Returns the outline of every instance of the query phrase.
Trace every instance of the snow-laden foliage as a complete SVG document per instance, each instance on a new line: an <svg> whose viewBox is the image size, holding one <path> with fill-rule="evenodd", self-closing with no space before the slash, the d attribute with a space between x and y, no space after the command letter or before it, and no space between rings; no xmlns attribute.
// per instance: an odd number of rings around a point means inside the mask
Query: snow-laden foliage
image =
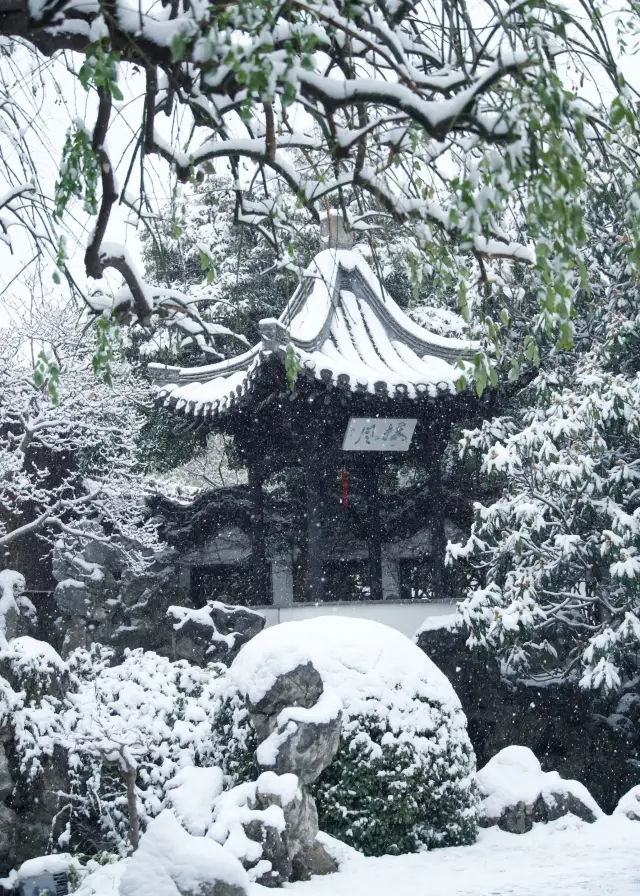
<svg viewBox="0 0 640 896"><path fill-rule="evenodd" d="M0 652L0 730L9 730L15 744L19 768L26 781L32 781L42 772L42 763L53 756L55 747L60 741L61 730L60 715L68 673L68 667L48 643L25 636L11 640Z"/></svg>
<svg viewBox="0 0 640 896"><path fill-rule="evenodd" d="M218 687L218 675L212 667L203 669L183 661L173 662L156 654L138 649L128 652L121 664L110 667L111 651L96 645L90 651L78 650L69 659L72 686L66 697L59 721L62 741L68 750L71 779L69 835L74 846L89 848L99 845L111 851L121 851L127 848L130 830L130 818L123 772L129 768L135 772L135 795L141 828L161 811L167 782L183 767L211 764L214 696Z"/></svg>
<svg viewBox="0 0 640 896"><path fill-rule="evenodd" d="M106 540L115 535L138 544L141 550L129 552L132 564L140 561L141 552L156 546L156 530L145 518L145 499L148 492L143 478L138 473L137 440L144 422L139 409L150 402L149 388L116 356L109 358L109 377L96 377L93 361L96 347L86 336L87 318L70 304L61 308L48 301L0 329L0 546L4 547L34 533L58 537L62 534L85 542L89 538Z"/></svg>
<svg viewBox="0 0 640 896"><path fill-rule="evenodd" d="M335 759L310 788L317 802L320 828L368 855L396 854L474 841L476 830L476 801L472 778L475 762L460 704L449 682L419 649L396 631L367 620L327 617L266 629L243 648L231 667L223 687L215 730L219 764L234 780L255 780L256 737L245 700L256 702L280 675L310 661L321 675L326 693L342 702L342 741Z"/></svg>
<svg viewBox="0 0 640 896"><path fill-rule="evenodd" d="M634 95L615 62L638 31L638 10L631 0L622 1L616 30L607 28L610 6L598 0L570 9L549 1L499 10L488 0L468 10L466 3L297 0L283 4L262 0L208 4L188 0L179 7L144 2L134 8L120 0L109 11L93 0L79 8L75 0L57 3L17 0L0 22L6 55L0 62L12 76L0 79L4 173L8 191L0 191L4 243L30 240L80 294L59 236L66 226L75 231L74 216L93 219L83 239L85 274L95 281L114 271L125 283L90 303L98 310L106 304L125 319L172 315L192 337L212 335L188 295L167 285L152 285L141 276L132 252L114 237L120 205L163 246L158 208L179 181L200 180L224 160L234 181L233 215L237 221L260 230L282 258L287 227L283 195L293 195L309 221L316 223L329 204L347 210L351 228L365 231L382 217L407 227L415 256L415 278L435 274L457 292L463 309L498 279L496 260L532 265L539 279L534 328L541 323L565 346L571 338L570 315L586 236L579 198L599 144L607 147L604 163L621 154L631 170L638 166L625 129L638 129ZM48 87L69 98L69 130L49 152L61 158L55 185L41 183L37 166L42 128L23 127L34 105L23 94L45 95ZM477 363L479 389L491 375L486 356ZM55 60L45 68L29 57L40 49ZM503 323L486 318L487 336L494 340ZM46 102L32 110L34 119L46 121ZM56 50L79 51L64 56L57 69ZM598 96L611 96L609 105L596 105ZM627 207L636 214L633 190ZM127 139L119 139L122 120Z"/></svg>
<svg viewBox="0 0 640 896"><path fill-rule="evenodd" d="M284 195L279 212L283 227L286 221L289 250L281 260L271 241L258 230L244 228L233 223L234 183L229 177L211 174L198 186L181 189L162 213L163 242L159 242L148 233L142 235L147 276L155 283L169 285L182 291L197 303L202 318L210 321L216 344L187 336L174 328L160 327L140 347L145 355L164 360L174 357L189 357L189 348L194 344L214 358L244 350L242 343L253 345L260 339L258 321L263 318L278 317L297 285L298 275L320 247L317 230L296 206L294 198Z"/></svg>
<svg viewBox="0 0 640 896"><path fill-rule="evenodd" d="M16 634L20 617L25 617L34 622L36 615L35 608L29 598L23 593L26 586L25 578L22 574L10 569L5 569L0 572L0 649L4 649L7 643L7 639L12 637Z"/></svg>
<svg viewBox="0 0 640 896"><path fill-rule="evenodd" d="M362 714L348 714L343 724L342 744L336 759L316 783L314 790L322 829L369 855L399 854L446 846L466 844L475 841L476 826L473 793L469 776L474 762L470 745L456 735L456 712L414 695L401 697L399 690L370 703Z"/></svg>
<svg viewBox="0 0 640 896"><path fill-rule="evenodd" d="M219 673L214 667L203 669L183 661L172 662L151 652L131 650L120 664L112 666L113 652L99 645L73 652L65 664L49 644L26 637L14 639L0 654L0 729L8 729L14 742L16 758L26 791L42 772L43 763L62 750L69 774L69 791L60 795L59 815L67 824L60 845L91 854L105 851L125 854L132 842L132 817L142 830L161 811L168 783L181 768L212 764L212 730Z"/></svg>
<svg viewBox="0 0 640 896"><path fill-rule="evenodd" d="M575 326L579 341L574 354L548 353L537 376L520 392L509 413L464 433L460 452L481 455L483 472L503 494L487 507L477 503L471 534L466 544L449 545L449 558L466 558L477 573L477 583L459 608L473 647L487 648L501 657L506 674L569 677L587 688L617 689L636 675L640 638L640 474L638 451L640 431L640 376L637 355L640 318L632 239L625 230L620 204L606 194L591 200L590 221L589 292L582 295Z"/></svg>

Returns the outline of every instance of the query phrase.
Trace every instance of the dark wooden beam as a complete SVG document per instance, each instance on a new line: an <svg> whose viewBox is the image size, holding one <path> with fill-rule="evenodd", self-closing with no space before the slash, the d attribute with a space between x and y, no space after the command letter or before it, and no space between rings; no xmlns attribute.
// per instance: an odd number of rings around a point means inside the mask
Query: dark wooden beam
<svg viewBox="0 0 640 896"><path fill-rule="evenodd" d="M305 485L307 535L306 544L304 578L304 601L315 603L320 602L324 599L324 542L323 533L324 473L319 454L311 443L311 438L308 434L303 440L302 456Z"/></svg>
<svg viewBox="0 0 640 896"><path fill-rule="evenodd" d="M271 603L270 571L266 555L266 542L264 516L263 476L261 467L257 463L251 462L248 469L248 477L251 500L251 528L250 526L253 588L254 589L253 602L262 604Z"/></svg>
<svg viewBox="0 0 640 896"><path fill-rule="evenodd" d="M368 465L367 476L368 488L367 527L367 537L369 564L370 592L371 600L382 600L383 596L382 585L382 544L380 514L380 505L378 481L378 466L375 459L371 459Z"/></svg>

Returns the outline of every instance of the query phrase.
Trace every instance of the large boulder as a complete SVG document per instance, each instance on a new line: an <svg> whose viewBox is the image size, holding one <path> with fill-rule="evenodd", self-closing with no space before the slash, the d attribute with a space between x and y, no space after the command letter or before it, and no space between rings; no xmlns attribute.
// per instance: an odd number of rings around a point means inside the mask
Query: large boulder
<svg viewBox="0 0 640 896"><path fill-rule="evenodd" d="M521 834L530 831L534 823L553 821L569 813L589 823L595 822L603 813L584 785L576 781L562 779L557 772L543 772L540 763L531 750L525 747L515 745L503 749L478 772L476 778L481 797L479 824L483 827L497 826L508 833Z"/></svg>
<svg viewBox="0 0 640 896"><path fill-rule="evenodd" d="M269 688L254 701L249 698L248 704L256 734L259 740L265 739L275 730L280 712L288 707L296 707L311 708L317 703L325 690L322 678L311 662L305 662L280 675L271 683Z"/></svg>
<svg viewBox="0 0 640 896"><path fill-rule="evenodd" d="M219 740L219 763L238 781L249 780L262 769L295 773L316 800L321 829L368 854L399 853L438 846L473 842L476 834L474 781L475 761L466 730L466 721L453 688L434 664L402 634L381 624L364 620L332 616L283 624L264 630L242 649L227 673L215 735Z"/></svg>
<svg viewBox="0 0 640 896"><path fill-rule="evenodd" d="M287 707L278 714L276 727L269 736L259 744L256 753L257 763L260 769L272 769L278 774L294 773L303 784L310 784L316 781L333 760L339 747L342 717L341 702L335 694L328 693L322 695L316 704L310 708L296 707Z"/></svg>
<svg viewBox="0 0 640 896"><path fill-rule="evenodd" d="M342 716L340 699L333 693L325 693L322 678L311 662L301 664L277 677L265 693L255 702L248 700L249 711L259 744L255 755L259 769L272 769L278 774L292 773L305 785L316 780L333 759L338 749Z"/></svg>
<svg viewBox="0 0 640 896"><path fill-rule="evenodd" d="M266 686L243 694L258 744L255 756L258 771L262 772L255 783L242 783L222 799L216 817L216 830L231 838L231 829L225 833L224 821L230 805L235 806L238 799L245 801L244 835L250 842L244 857L259 883L266 886L278 886L287 881L308 879L314 873L331 873L338 868L318 838L318 814L314 798L306 785L315 781L330 764L338 750L342 717L340 699L333 692L325 692L322 677L311 662L302 662L270 678ZM256 853L253 844L259 844L260 852ZM234 809L231 818L238 820Z"/></svg>

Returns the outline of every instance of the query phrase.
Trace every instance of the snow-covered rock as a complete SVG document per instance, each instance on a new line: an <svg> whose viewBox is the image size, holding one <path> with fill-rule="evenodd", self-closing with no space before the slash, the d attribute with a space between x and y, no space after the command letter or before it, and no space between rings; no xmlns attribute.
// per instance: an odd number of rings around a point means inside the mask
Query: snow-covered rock
<svg viewBox="0 0 640 896"><path fill-rule="evenodd" d="M249 878L241 863L230 852L212 839L194 836L186 831L170 811L165 810L150 823L140 842L140 846L129 861L120 883L120 896L245 896L248 890Z"/></svg>
<svg viewBox="0 0 640 896"><path fill-rule="evenodd" d="M232 852L248 870L250 878L265 886L278 886L289 881L306 880L313 874L327 874L337 870L337 864L318 838L318 818L315 803L309 792L293 774L278 775L273 772L263 772L255 782L242 783L222 794L216 803L213 824L208 834Z"/></svg>
<svg viewBox="0 0 640 896"><path fill-rule="evenodd" d="M169 606L167 611L174 633L174 650L177 656L202 665L208 662L216 662L231 663L243 645L261 631L265 624L265 617L256 611L243 607L228 605L218 601L208 601L206 607L195 609L182 606Z"/></svg>
<svg viewBox="0 0 640 896"><path fill-rule="evenodd" d="M188 595L180 583L171 549L147 554L144 570L131 569L126 557L142 549L140 544L114 540L109 543L90 540L85 545L72 537L58 541L53 552L53 573L57 583L53 596L58 612L55 624L65 657L77 648L89 648L93 642L111 646L121 655L126 648L146 648L179 659L173 648L173 632L170 626L158 623L165 618L168 606L188 601ZM99 526L85 522L81 527L100 535Z"/></svg>
<svg viewBox="0 0 640 896"><path fill-rule="evenodd" d="M295 744L296 770L308 783L318 803L321 828L369 854L407 851L449 843L471 842L475 836L474 758L460 704L448 680L418 647L402 634L374 621L330 616L283 624L263 631L243 648L227 673L223 731L230 733L221 762L231 774L242 775L253 759L248 753L255 741L258 767L286 770L277 760L285 755L287 742ZM314 774L305 776L300 759L305 747L310 758L322 725L330 729L342 715L340 750L315 783ZM333 744L329 736L325 742L328 756Z"/></svg>
<svg viewBox="0 0 640 896"><path fill-rule="evenodd" d="M640 821L640 785L637 785L621 797L614 811L613 815L625 815L629 820Z"/></svg>
<svg viewBox="0 0 640 896"><path fill-rule="evenodd" d="M77 872L82 868L78 859L68 853L59 853L56 854L37 856L22 863L17 872L16 881L18 884L32 878L37 877L43 874L69 874L72 869Z"/></svg>
<svg viewBox="0 0 640 896"><path fill-rule="evenodd" d="M496 825L507 832L521 834L530 830L535 822L550 822L570 813L587 822L595 822L603 813L586 788L579 781L563 780L557 772L543 772L539 761L529 748L513 745L502 750L475 776L482 797L479 822L481 826L488 827Z"/></svg>
<svg viewBox="0 0 640 896"><path fill-rule="evenodd" d="M323 694L324 688L322 677L310 661L298 665L276 676L270 686L254 700L248 698L252 719L258 739L262 741L276 729L278 716L283 709L295 706L309 708L315 705Z"/></svg>
<svg viewBox="0 0 640 896"><path fill-rule="evenodd" d="M311 663L304 663L276 678L273 684L257 703L248 703L252 721L260 742L256 754L258 767L272 770L279 774L293 773L306 785L316 780L333 759L338 749L342 717L342 701L332 692L325 693L321 676Z"/></svg>

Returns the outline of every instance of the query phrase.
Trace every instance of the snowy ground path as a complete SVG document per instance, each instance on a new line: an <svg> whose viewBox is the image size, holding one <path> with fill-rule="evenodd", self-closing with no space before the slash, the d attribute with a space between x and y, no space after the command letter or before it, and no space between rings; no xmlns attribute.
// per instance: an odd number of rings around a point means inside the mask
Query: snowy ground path
<svg viewBox="0 0 640 896"><path fill-rule="evenodd" d="M548 825L537 825L532 832L521 836L504 833L496 829L482 831L476 844L470 847L449 848L416 855L370 859L358 857L347 859L340 873L286 887L297 892L296 896L555 896L640 896L640 823L629 821L623 817L606 817L590 826L570 816ZM264 896L273 892L254 885L252 896Z"/></svg>

